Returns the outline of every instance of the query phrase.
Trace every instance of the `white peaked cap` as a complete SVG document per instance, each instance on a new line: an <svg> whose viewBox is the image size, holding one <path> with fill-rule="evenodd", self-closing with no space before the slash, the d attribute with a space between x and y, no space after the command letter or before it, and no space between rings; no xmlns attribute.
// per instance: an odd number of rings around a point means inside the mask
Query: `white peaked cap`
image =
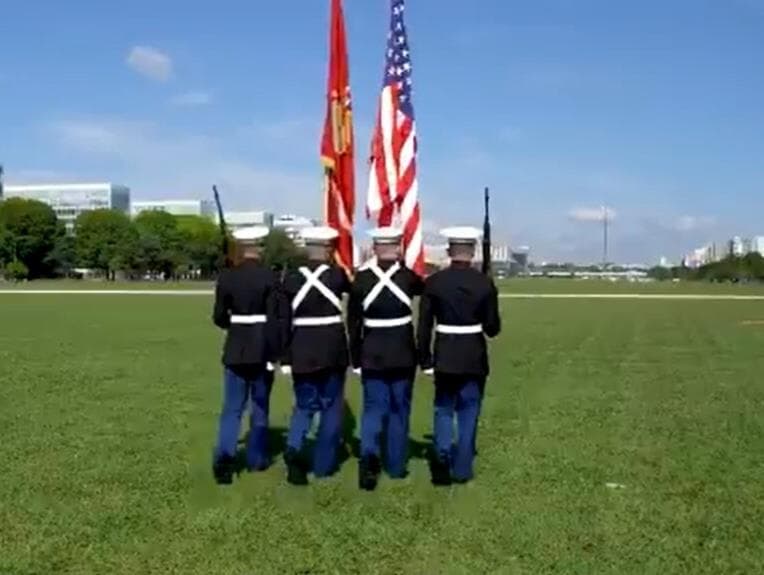
<svg viewBox="0 0 764 575"><path fill-rule="evenodd" d="M339 235L336 229L326 226L319 226L317 227L309 227L301 230L300 235L307 244L327 244L338 238Z"/></svg>
<svg viewBox="0 0 764 575"><path fill-rule="evenodd" d="M234 239L240 242L257 243L267 236L269 233L269 228L265 226L252 226L237 229L233 233Z"/></svg>
<svg viewBox="0 0 764 575"><path fill-rule="evenodd" d="M404 232L399 228L389 226L387 227L380 227L369 231L368 233L375 244L399 244Z"/></svg>
<svg viewBox="0 0 764 575"><path fill-rule="evenodd" d="M453 244L473 244L479 241L482 237L482 233L480 229L474 227L464 226L457 227L451 227L441 230L440 234Z"/></svg>

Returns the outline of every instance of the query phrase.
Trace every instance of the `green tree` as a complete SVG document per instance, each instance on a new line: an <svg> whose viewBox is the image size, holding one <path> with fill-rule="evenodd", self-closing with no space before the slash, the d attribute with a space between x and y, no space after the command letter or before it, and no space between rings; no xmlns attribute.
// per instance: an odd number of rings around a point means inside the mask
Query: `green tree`
<svg viewBox="0 0 764 575"><path fill-rule="evenodd" d="M51 207L39 201L16 198L11 198L0 203L0 227L5 229L5 235L3 251L7 252L10 244L12 253L9 259L13 261L18 260L24 263L31 278L45 277L51 273L46 259L54 247L59 228L55 213ZM7 253L4 257L8 258Z"/></svg>
<svg viewBox="0 0 764 575"><path fill-rule="evenodd" d="M103 272L107 279L113 279L116 272L133 270L137 262L138 234L130 219L124 214L118 211L110 210L97 210L83 213L78 217L75 225L76 235L76 252L81 265Z"/></svg>
<svg viewBox="0 0 764 575"><path fill-rule="evenodd" d="M297 247L284 231L275 229L269 233L265 240L263 248L263 261L265 265L274 269L293 268L304 264L306 260L304 252Z"/></svg>
<svg viewBox="0 0 764 575"><path fill-rule="evenodd" d="M143 267L152 274L161 274L166 278L174 276L177 269L184 259L181 250L181 235L178 228L178 222L175 216L161 211L147 211L138 215L134 222L138 235L138 258Z"/></svg>
<svg viewBox="0 0 764 575"><path fill-rule="evenodd" d="M664 267L660 266L656 266L648 271L648 276L656 280L661 281L666 281L672 279L672 273L671 269Z"/></svg>
<svg viewBox="0 0 764 575"><path fill-rule="evenodd" d="M66 277L70 275L72 271L76 266L77 262L76 243L75 238L71 235L67 234L61 225L60 231L55 241L53 249L49 254L46 260L46 264L54 275Z"/></svg>
<svg viewBox="0 0 764 575"><path fill-rule="evenodd" d="M753 252L746 255L743 262L745 266L748 279L755 280L764 280L764 256L757 252Z"/></svg>
<svg viewBox="0 0 764 575"><path fill-rule="evenodd" d="M7 280L16 281L16 282L26 280L29 276L29 271L27 267L23 262L16 260L17 261L12 261L7 264L4 269L4 275Z"/></svg>
<svg viewBox="0 0 764 575"><path fill-rule="evenodd" d="M179 232L181 240L181 253L185 255L189 265L203 278L209 278L213 276L220 265L222 240L219 227L213 222L207 218L196 216L179 216L177 219Z"/></svg>
<svg viewBox="0 0 764 575"><path fill-rule="evenodd" d="M13 241L13 237L11 233L4 225L0 223L0 268L2 268L8 263L14 259L15 249Z"/></svg>

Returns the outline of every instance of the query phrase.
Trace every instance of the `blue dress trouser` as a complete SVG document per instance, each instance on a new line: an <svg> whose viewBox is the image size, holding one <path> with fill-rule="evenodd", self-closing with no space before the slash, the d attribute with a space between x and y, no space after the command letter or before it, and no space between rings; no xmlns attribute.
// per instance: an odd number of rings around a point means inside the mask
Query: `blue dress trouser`
<svg viewBox="0 0 764 575"><path fill-rule="evenodd" d="M413 380L411 376L404 377L398 376L387 377L382 374L375 374L371 376L364 375L362 379L363 389L363 410L361 428L361 457L373 456L379 458L381 450L381 437L386 434L385 466L389 475L394 478L404 478L407 473L409 430L412 396Z"/></svg>
<svg viewBox="0 0 764 575"><path fill-rule="evenodd" d="M313 471L317 477L324 477L336 472L338 452L341 440L344 403L344 391L345 370L341 371L324 371L311 374L294 374L294 386L295 404L291 420L287 443L288 448L298 452L302 450L305 439L312 426L314 416L319 413L320 419L313 458Z"/></svg>
<svg viewBox="0 0 764 575"><path fill-rule="evenodd" d="M452 477L458 481L467 481L473 478L474 442L481 405L483 380L475 376L467 376L436 374L435 379L434 417L434 444L436 456L442 460L450 459L452 466ZM456 442L454 444L454 417L456 418L457 430Z"/></svg>
<svg viewBox="0 0 764 575"><path fill-rule="evenodd" d="M215 462L223 456L236 457L242 415L250 399L250 430L246 450L246 461L249 468L255 470L264 470L270 465L268 445L269 403L273 380L273 373L257 367L235 368L226 367L224 374L224 394L222 411L220 416L218 440L214 454Z"/></svg>

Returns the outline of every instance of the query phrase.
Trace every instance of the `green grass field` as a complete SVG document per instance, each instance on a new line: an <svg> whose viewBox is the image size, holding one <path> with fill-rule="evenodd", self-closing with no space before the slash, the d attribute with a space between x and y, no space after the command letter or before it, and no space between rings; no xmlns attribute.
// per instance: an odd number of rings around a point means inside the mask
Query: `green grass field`
<svg viewBox="0 0 764 575"><path fill-rule="evenodd" d="M470 485L437 490L430 486L425 459L415 449L410 478L398 484L385 479L376 493L360 493L356 487L356 459L346 461L339 475L301 490L285 485L281 459L265 474L241 476L231 488L215 487L209 466L220 401L219 333L209 324L210 298L2 295L0 304L0 574L97 573L456 573L752 574L764 572L764 302L503 300L505 332L493 345L493 367L480 428L477 480ZM417 385L412 425L413 439L420 445L431 430L431 382L423 378ZM277 431L286 427L291 406L290 387L281 379L273 391L272 424ZM359 418L359 382L351 377L347 394L354 415Z"/></svg>

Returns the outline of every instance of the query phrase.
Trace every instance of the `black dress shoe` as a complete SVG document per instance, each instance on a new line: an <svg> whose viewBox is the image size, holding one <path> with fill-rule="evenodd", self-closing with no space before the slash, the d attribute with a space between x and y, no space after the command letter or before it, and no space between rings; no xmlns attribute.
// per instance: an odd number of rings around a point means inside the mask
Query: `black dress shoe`
<svg viewBox="0 0 764 575"><path fill-rule="evenodd" d="M430 461L431 481L434 486L448 486L452 484L452 480L450 471L451 465L450 458L447 456L433 456Z"/></svg>
<svg viewBox="0 0 764 575"><path fill-rule="evenodd" d="M287 480L291 485L304 486L308 484L308 467L300 453L292 449L288 449L284 457L287 468Z"/></svg>
<svg viewBox="0 0 764 575"><path fill-rule="evenodd" d="M365 491L374 491L378 484L378 478L381 472L381 463L378 457L372 456L363 456L359 462L359 474L358 478L359 484L359 488Z"/></svg>
<svg viewBox="0 0 764 575"><path fill-rule="evenodd" d="M218 458L213 464L213 474L218 485L229 485L233 483L234 467L235 461L233 457L224 455Z"/></svg>

